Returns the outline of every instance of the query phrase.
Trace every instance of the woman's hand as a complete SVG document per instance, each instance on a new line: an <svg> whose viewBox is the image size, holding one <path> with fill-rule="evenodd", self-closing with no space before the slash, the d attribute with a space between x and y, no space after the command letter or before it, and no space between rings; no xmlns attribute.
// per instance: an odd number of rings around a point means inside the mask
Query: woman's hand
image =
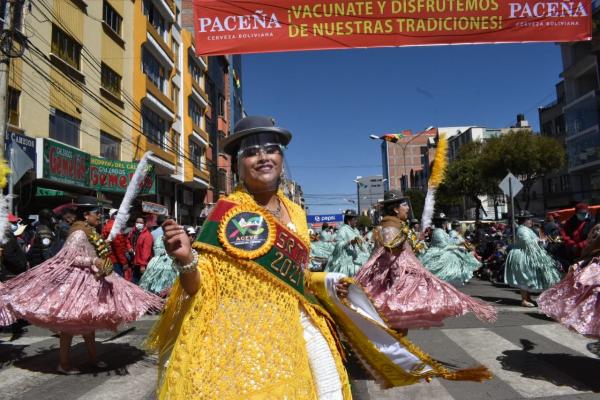
<svg viewBox="0 0 600 400"><path fill-rule="evenodd" d="M349 282L341 280L342 281L337 282L335 286L336 290L336 295L337 293L338 298L343 299L347 297L348 293Z"/></svg>
<svg viewBox="0 0 600 400"><path fill-rule="evenodd" d="M191 249L191 244L189 238L184 230L182 226L178 225L174 220L170 219L165 221L162 226L164 234L163 239L168 255L175 258L179 264L184 265L188 264L193 261L193 255Z"/></svg>
<svg viewBox="0 0 600 400"><path fill-rule="evenodd" d="M100 258L96 258L94 261L94 266L100 271L102 271L104 266L104 259Z"/></svg>

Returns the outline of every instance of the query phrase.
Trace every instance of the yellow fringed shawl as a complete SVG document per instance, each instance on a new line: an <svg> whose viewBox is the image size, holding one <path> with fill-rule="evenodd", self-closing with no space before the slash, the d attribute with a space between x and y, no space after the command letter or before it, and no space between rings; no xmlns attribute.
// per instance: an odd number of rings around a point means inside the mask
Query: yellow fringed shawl
<svg viewBox="0 0 600 400"><path fill-rule="evenodd" d="M161 317L146 342L148 348L158 351L160 365L158 399L294 399L308 400L317 398L314 380L311 374L300 318L300 306L304 309L323 335L331 349L342 384L345 399L351 398L349 381L326 318L317 310L270 279L245 267L229 256L203 251L200 257L201 284L198 293L190 298L176 281ZM279 196L305 245L311 246L304 212L280 192ZM252 197L241 189L226 198L239 204L257 206Z"/></svg>

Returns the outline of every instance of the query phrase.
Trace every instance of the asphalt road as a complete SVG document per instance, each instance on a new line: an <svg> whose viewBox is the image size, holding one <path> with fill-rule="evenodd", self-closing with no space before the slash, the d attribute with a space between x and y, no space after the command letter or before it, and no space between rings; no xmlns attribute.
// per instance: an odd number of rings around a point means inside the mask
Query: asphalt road
<svg viewBox="0 0 600 400"><path fill-rule="evenodd" d="M443 328L426 330L410 331L409 337L438 360L456 367L484 364L494 373L495 378L484 383L460 382L439 380L383 391L358 368L351 368L354 398L359 400L382 399L478 400L483 399L507 400L512 399L600 399L600 360L595 353L595 341L570 332L533 309L520 308L518 293L509 288L493 286L489 283L475 280L463 289L467 293L497 305L499 309L499 320L492 325L483 323L471 316L448 320ZM156 359L141 351L141 344L156 317L148 316L115 334L107 332L98 334L98 350L101 359L110 365L106 370L98 370L86 365L86 355L83 343L76 341L72 352L73 362L84 373L73 376L66 376L55 373L58 360L58 340L51 332L30 326L26 333L12 341L9 332L0 333L0 399L41 400L73 400L77 399L96 400L153 400L156 381Z"/></svg>

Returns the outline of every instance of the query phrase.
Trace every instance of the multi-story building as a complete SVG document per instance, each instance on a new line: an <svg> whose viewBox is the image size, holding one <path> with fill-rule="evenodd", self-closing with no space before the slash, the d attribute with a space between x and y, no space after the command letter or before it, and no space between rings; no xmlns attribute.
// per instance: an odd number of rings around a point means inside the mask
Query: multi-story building
<svg viewBox="0 0 600 400"><path fill-rule="evenodd" d="M400 190L404 192L409 189L413 188L426 189L428 175L421 172L428 170L430 155L429 153L433 142L437 134L437 128L429 128L413 135L410 131L403 131L404 137L400 138L396 143L386 141L382 141L381 146L383 171L384 185L385 190Z"/></svg>
<svg viewBox="0 0 600 400"><path fill-rule="evenodd" d="M209 164L211 181L206 199L207 203L214 203L220 196L231 192L235 184L234 174L231 169L231 162L230 157L220 151L220 144L224 138L228 136L237 122L244 116L242 93L242 60L241 55L207 56L208 69L205 75L205 85L208 103L205 116L206 131L209 136ZM182 26L192 33L194 29L193 10L193 0L182 0Z"/></svg>
<svg viewBox="0 0 600 400"><path fill-rule="evenodd" d="M600 91L598 54L600 53L600 32L597 25L600 20L600 1L592 1L594 13L594 27L592 41L561 43L561 50L563 69L561 75L562 81L557 86L557 98L555 102L540 109L540 119L542 134L556 136L565 143L567 155L567 166L566 170L548 177L544 185L544 194L548 196L548 208L557 208L570 206L579 201L594 203L600 202L600 108L599 95ZM564 135L562 129L564 123Z"/></svg>
<svg viewBox="0 0 600 400"><path fill-rule="evenodd" d="M305 204L305 200L303 194L303 190L301 186L296 181L289 179L284 179L281 184L282 189L284 194L292 201L297 204L304 209L306 208Z"/></svg>
<svg viewBox="0 0 600 400"><path fill-rule="evenodd" d="M561 80L556 86L556 99L551 103L538 109L539 113L540 127L540 135L553 138L560 142L562 146L566 148L566 132L564 114L563 109L565 105L565 90L564 81ZM571 206L575 201L572 195L571 186L571 176L568 171L568 166L566 165L561 170L554 173L547 174L544 178L542 184L542 196L544 210L564 208Z"/></svg>
<svg viewBox="0 0 600 400"><path fill-rule="evenodd" d="M127 28L133 19L134 8L130 3L108 0L88 3L63 0L46 0L35 3L15 27L31 40L22 57L11 59L9 78L9 116L6 143L16 145L25 152L35 167L32 173L26 174L16 188L16 195L32 201L19 203L17 210L30 211L64 200L66 196L101 191L107 185L90 185L90 163L97 157L112 162L121 160L130 161L136 156L131 134L140 127L133 119L133 110L138 106L132 100L133 72L131 68L133 32ZM41 189L54 189L43 193L55 193L54 199L38 196Z"/></svg>
<svg viewBox="0 0 600 400"><path fill-rule="evenodd" d="M34 210L40 204L53 204L47 199L36 199L40 188L53 189L61 199L78 194L94 194L111 201L115 206L119 204L136 161L149 149L154 153L150 160L154 168L151 185L140 195L141 199L160 204L182 223L195 223L210 185L209 153L205 114L208 106L204 77L208 59L196 56L191 33L181 29L180 4L169 0L142 0L127 2L108 0L88 3L65 0L45 0L36 3L24 18L21 29L32 41L22 58L13 59L10 67L9 84L10 99L8 144L17 143L36 165L34 173L24 176L18 195L34 198L27 206Z"/></svg>
<svg viewBox="0 0 600 400"><path fill-rule="evenodd" d="M384 196L384 185L385 181L382 175L378 175L374 176L365 176L367 177L358 176L355 181L357 184L357 206L360 214L366 214L377 205L379 201L383 200Z"/></svg>

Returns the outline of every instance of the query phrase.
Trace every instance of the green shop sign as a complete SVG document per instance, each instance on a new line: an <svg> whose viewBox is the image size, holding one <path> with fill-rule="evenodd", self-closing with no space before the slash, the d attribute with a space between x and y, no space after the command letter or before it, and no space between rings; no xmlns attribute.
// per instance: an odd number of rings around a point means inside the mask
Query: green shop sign
<svg viewBox="0 0 600 400"><path fill-rule="evenodd" d="M36 190L36 197L50 197L67 196L66 192L58 190L50 189L41 187L37 187Z"/></svg>
<svg viewBox="0 0 600 400"><path fill-rule="evenodd" d="M92 156L90 166L90 172L89 187L97 191L106 192L110 192L125 193L133 175L138 164L137 162L132 162L114 161ZM153 167L150 163L140 191L141 194L156 194L155 175Z"/></svg>
<svg viewBox="0 0 600 400"><path fill-rule="evenodd" d="M90 155L89 154L51 140L45 139L43 147L43 178L46 179L72 185L87 187L89 183Z"/></svg>

